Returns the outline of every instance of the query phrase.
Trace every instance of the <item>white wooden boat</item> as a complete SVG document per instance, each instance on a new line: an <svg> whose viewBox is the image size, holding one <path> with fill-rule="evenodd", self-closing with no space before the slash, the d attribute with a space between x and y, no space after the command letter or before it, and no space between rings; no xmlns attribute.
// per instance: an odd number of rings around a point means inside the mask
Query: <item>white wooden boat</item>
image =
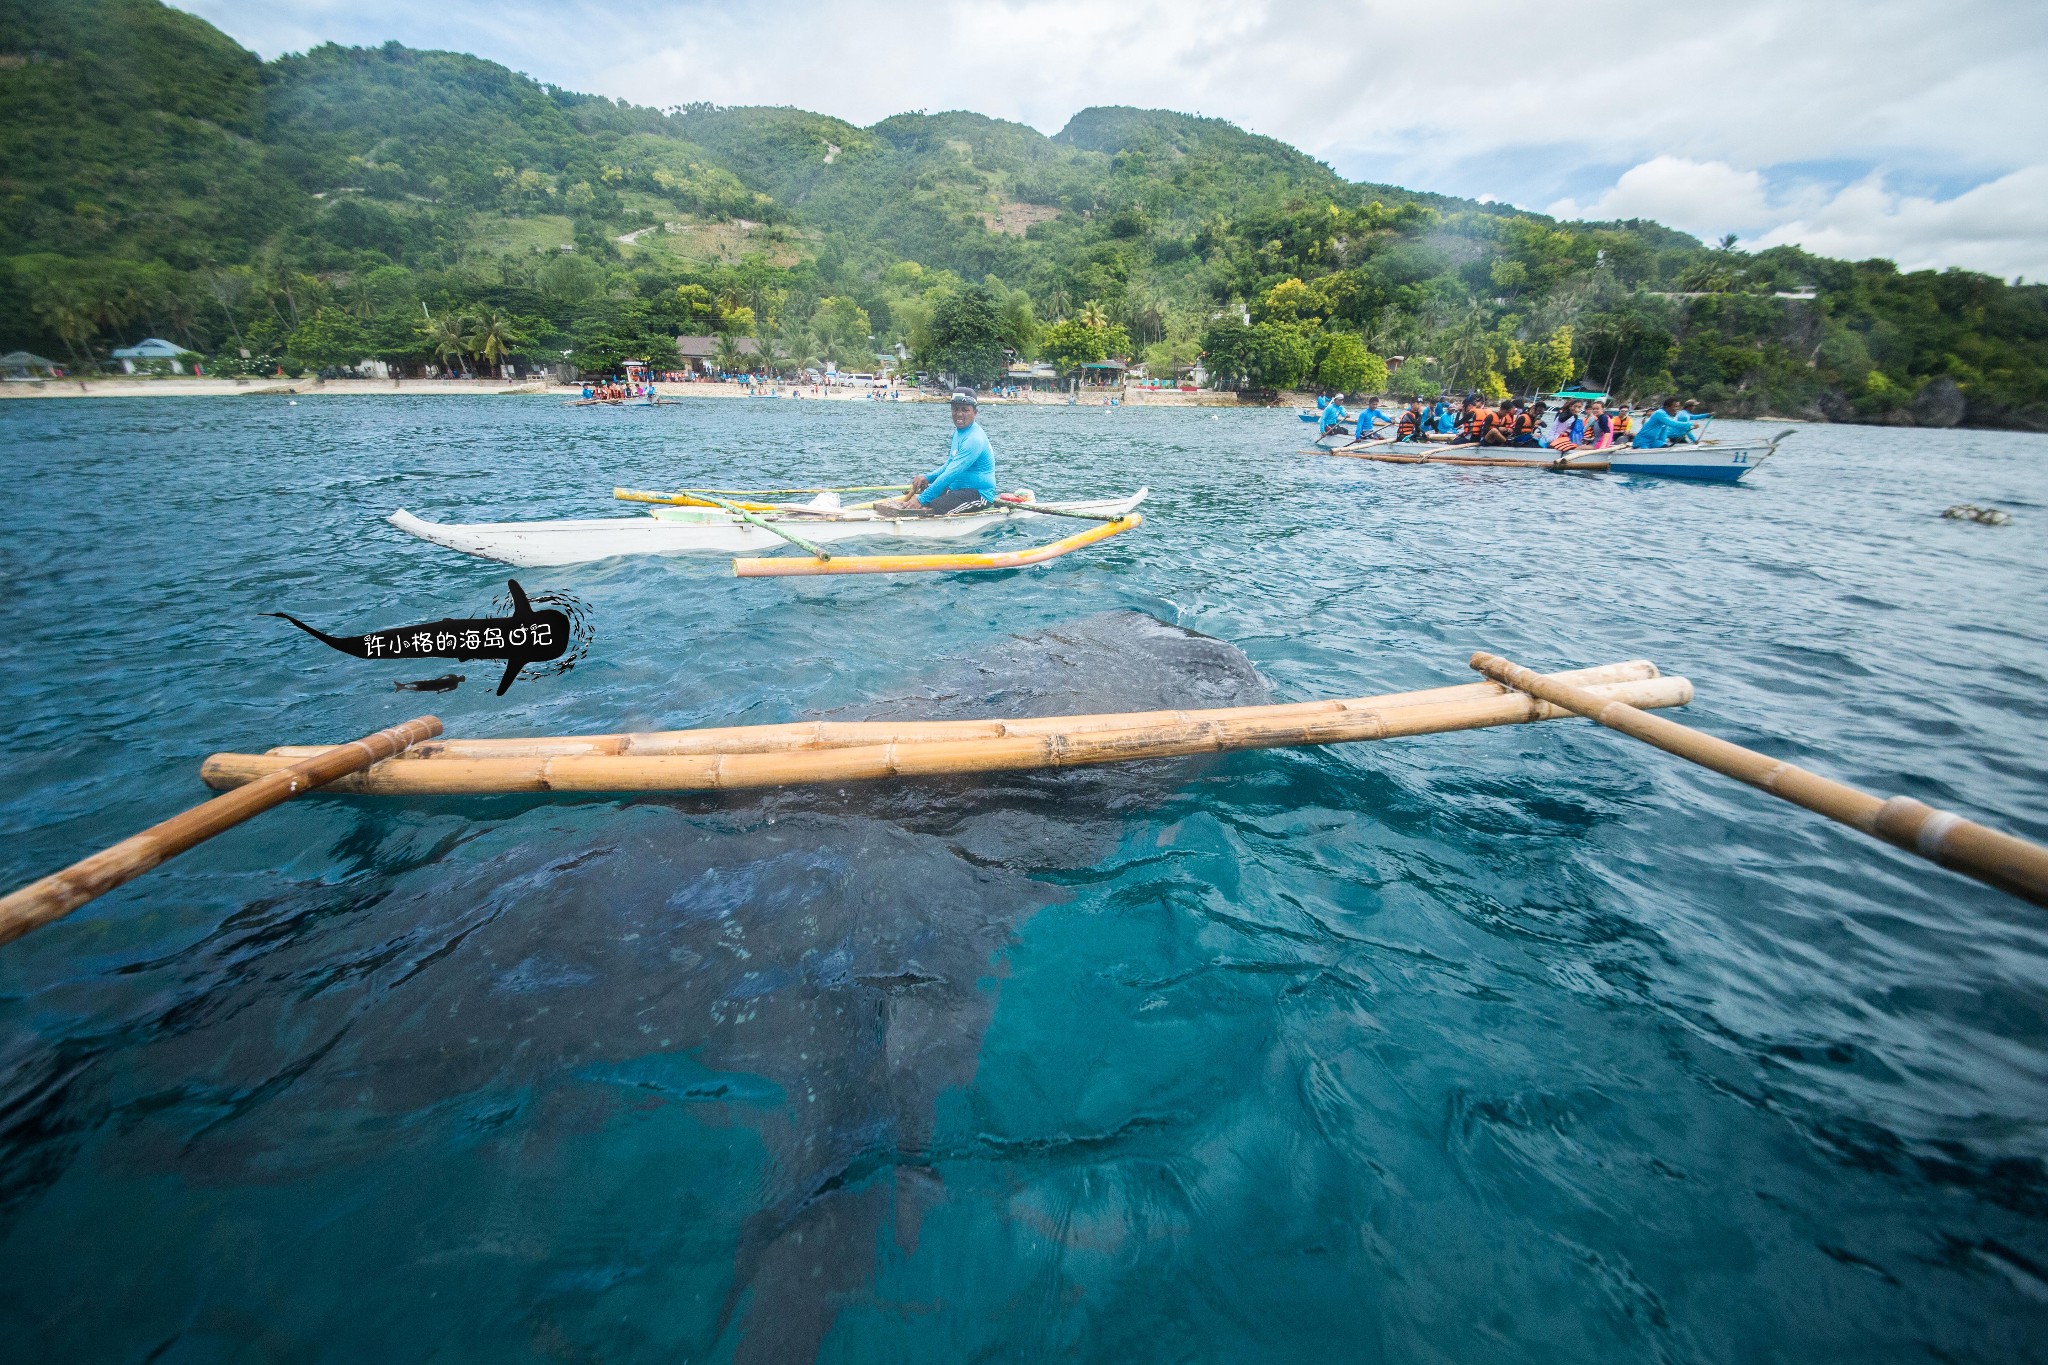
<svg viewBox="0 0 2048 1365"><path fill-rule="evenodd" d="M561 566L630 555L728 554L771 551L790 542L719 507L656 507L646 516L571 520L463 524L431 522L400 508L387 520L408 533L443 547L523 567ZM1057 520L1039 515L1035 502L1017 502L971 512L934 517L889 517L867 508L842 510L796 505L756 516L816 544L869 536L939 540L958 539L1025 518ZM1148 487L1124 498L1043 503L1044 508L1112 518L1130 512L1148 497Z"/></svg>
<svg viewBox="0 0 2048 1365"><path fill-rule="evenodd" d="M1393 463L1430 464L1588 472L1608 471L1705 481L1735 482L1774 453L1779 443L1793 432L1788 430L1769 440L1685 443L1654 450L1623 445L1558 452L1539 447L1487 446L1468 443L1437 447L1415 442L1379 441L1334 447L1314 447L1317 453Z"/></svg>
<svg viewBox="0 0 2048 1365"><path fill-rule="evenodd" d="M1793 432L1789 429L1770 440L1684 443L1658 448L1615 447L1610 453L1609 468L1615 472L1708 481L1735 482L1775 453L1778 444Z"/></svg>

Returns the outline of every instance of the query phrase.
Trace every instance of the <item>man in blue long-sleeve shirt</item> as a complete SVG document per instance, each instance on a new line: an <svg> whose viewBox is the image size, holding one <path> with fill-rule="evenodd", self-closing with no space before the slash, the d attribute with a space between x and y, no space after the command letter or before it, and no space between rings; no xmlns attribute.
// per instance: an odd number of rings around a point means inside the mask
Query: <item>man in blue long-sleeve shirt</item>
<svg viewBox="0 0 2048 1365"><path fill-rule="evenodd" d="M875 511L887 515L938 515L967 510L996 500L993 454L988 438L978 423L978 401L971 390L961 390L952 396L951 415L954 428L948 458L930 474L913 477L908 497L876 503Z"/></svg>
<svg viewBox="0 0 2048 1365"><path fill-rule="evenodd" d="M1694 415L1680 412L1680 399L1669 396L1659 410L1652 412L1635 435L1632 444L1635 448L1660 449L1674 443L1698 441ZM1703 423L1706 417L1698 414L1698 422Z"/></svg>

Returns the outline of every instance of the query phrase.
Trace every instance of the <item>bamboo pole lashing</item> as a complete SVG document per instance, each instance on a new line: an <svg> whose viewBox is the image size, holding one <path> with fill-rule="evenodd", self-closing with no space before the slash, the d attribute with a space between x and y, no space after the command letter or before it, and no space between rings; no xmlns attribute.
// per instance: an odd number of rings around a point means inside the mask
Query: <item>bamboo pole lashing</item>
<svg viewBox="0 0 2048 1365"><path fill-rule="evenodd" d="M335 791L373 795L439 795L520 792L636 792L718 790L1078 766L1253 748L1355 742L1489 727L1562 717L1570 712L1510 690L1492 697L1311 715L1257 716L989 738L886 743L833 749L755 753L534 756L383 763L350 778ZM1659 678L1603 685L1602 690L1648 707L1685 706L1693 694L1685 678ZM276 761L261 755L215 754L204 763L201 775L210 786L229 787L267 772Z"/></svg>
<svg viewBox="0 0 2048 1365"><path fill-rule="evenodd" d="M1881 798L1809 770L1646 712L1625 701L1544 676L1491 653L1474 653L1470 666L1491 678L1680 757L1743 782L2048 909L2048 849L1906 797Z"/></svg>
<svg viewBox="0 0 2048 1365"><path fill-rule="evenodd" d="M1040 546L1002 552L877 556L844 556L806 561L792 558L735 558L732 562L736 577L803 576L913 572L989 571L1023 567L1045 562L1141 525L1144 518L1134 512L1063 539Z"/></svg>
<svg viewBox="0 0 2048 1365"><path fill-rule="evenodd" d="M423 716L264 773L236 789L183 812L24 887L0 899L0 945L9 942L64 915L221 832L295 796L357 772L399 752L411 744L441 734L441 722L433 716Z"/></svg>
<svg viewBox="0 0 2048 1365"><path fill-rule="evenodd" d="M1515 690L1490 680L1363 697L1235 707L1017 718L934 721L817 721L575 736L440 739L417 744L387 761L396 763L476 758L779 752L907 742L1006 737L1125 728L1138 724L1184 724L1265 716L1277 719L1496 697ZM1628 660L1550 675L1584 686L1640 681L1661 676L1650 660ZM297 745L272 747L263 756L288 761L325 752L332 746Z"/></svg>
<svg viewBox="0 0 2048 1365"><path fill-rule="evenodd" d="M832 556L819 545L764 520L734 503L715 498L708 498L712 505L724 508L748 523L758 527L808 552L821 564L831 561Z"/></svg>

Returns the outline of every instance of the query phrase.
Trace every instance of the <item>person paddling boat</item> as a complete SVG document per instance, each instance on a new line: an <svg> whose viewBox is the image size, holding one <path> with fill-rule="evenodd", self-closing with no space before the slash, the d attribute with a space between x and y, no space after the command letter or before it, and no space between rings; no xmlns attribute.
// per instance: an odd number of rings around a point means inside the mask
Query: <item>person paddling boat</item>
<svg viewBox="0 0 2048 1365"><path fill-rule="evenodd" d="M997 496L992 447L978 420L978 401L973 391L963 389L954 393L950 407L953 428L948 458L930 474L912 477L910 495L897 499L876 502L873 509L882 516L933 516L970 510L994 502Z"/></svg>
<svg viewBox="0 0 2048 1365"><path fill-rule="evenodd" d="M1380 408L1380 396L1374 395L1365 399L1365 405L1357 417L1353 445L1382 439L1386 432L1397 427L1397 419Z"/></svg>
<svg viewBox="0 0 2048 1365"><path fill-rule="evenodd" d="M1709 415L1684 412L1678 397L1667 397L1660 409L1651 412L1634 435L1631 445L1639 449L1661 449L1675 443L1696 443L1699 438L1699 429Z"/></svg>
<svg viewBox="0 0 2048 1365"><path fill-rule="evenodd" d="M1325 437L1341 430L1350 419L1343 402L1345 395L1337 392L1323 407L1321 419L1320 434Z"/></svg>

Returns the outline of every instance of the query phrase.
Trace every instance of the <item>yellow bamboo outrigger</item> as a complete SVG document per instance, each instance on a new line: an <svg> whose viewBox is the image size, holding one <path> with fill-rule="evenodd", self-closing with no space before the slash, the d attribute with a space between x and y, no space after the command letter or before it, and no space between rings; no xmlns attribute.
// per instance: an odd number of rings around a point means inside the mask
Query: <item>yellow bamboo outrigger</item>
<svg viewBox="0 0 2048 1365"><path fill-rule="evenodd" d="M760 557L733 559L734 574L739 577L798 576L936 571L941 572L990 571L1025 567L1050 560L1141 525L1142 515L1131 513L1049 544L1002 552L871 556L835 556L830 558Z"/></svg>
<svg viewBox="0 0 2048 1365"><path fill-rule="evenodd" d="M788 504L757 501L765 497L828 493L879 493L908 492L908 485L873 485L830 488L765 489L755 490L693 489L665 492L615 487L613 493L615 500L678 506L709 507L726 507L729 503L751 512L786 512L792 509ZM853 506L863 507L871 504L861 503Z"/></svg>

